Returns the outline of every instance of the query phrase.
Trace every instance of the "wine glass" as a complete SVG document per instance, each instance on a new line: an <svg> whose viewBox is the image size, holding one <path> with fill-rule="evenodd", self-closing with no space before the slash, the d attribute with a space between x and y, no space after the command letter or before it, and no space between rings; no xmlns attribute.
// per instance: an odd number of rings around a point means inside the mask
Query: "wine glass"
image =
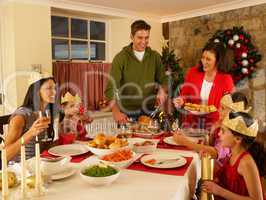
<svg viewBox="0 0 266 200"><path fill-rule="evenodd" d="M45 142L53 140L51 139L53 138L49 138L48 131L49 130L45 130L44 133L44 138L41 140ZM50 110L45 110L45 115L42 117L45 117L50 120L51 119L51 115ZM40 113L42 113L41 111Z"/></svg>

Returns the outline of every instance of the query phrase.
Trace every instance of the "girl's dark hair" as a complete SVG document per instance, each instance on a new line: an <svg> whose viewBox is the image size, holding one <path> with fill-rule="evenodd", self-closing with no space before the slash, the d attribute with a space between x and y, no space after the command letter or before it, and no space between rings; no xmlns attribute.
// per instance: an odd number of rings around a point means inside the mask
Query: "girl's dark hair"
<svg viewBox="0 0 266 200"><path fill-rule="evenodd" d="M231 67L229 55L230 51L229 50L227 54L227 50L222 43L208 42L202 50L202 54L205 51L209 51L215 54L216 62L217 66L217 70L220 72L224 73L228 73L230 71ZM201 61L200 60L198 70L202 72L204 71L203 69L203 65Z"/></svg>
<svg viewBox="0 0 266 200"><path fill-rule="evenodd" d="M231 94L232 99L234 103L238 102L242 102L240 101L244 102L244 106L246 110L247 109L249 105L248 104L248 100L245 94L244 94L240 92L235 92Z"/></svg>
<svg viewBox="0 0 266 200"><path fill-rule="evenodd" d="M22 105L22 107L25 107L31 110L32 112L41 110L40 109L41 103L40 90L41 86L46 82L50 80L54 81L56 83L55 79L53 77L49 77L47 78L43 78L31 84L28 89ZM51 122L48 128L48 133L49 137L53 137L54 129L53 131L54 117L58 114L59 110L58 103L57 103L59 99L58 96L58 94L60 93L56 92L56 103L49 103L45 109L49 111L51 116Z"/></svg>
<svg viewBox="0 0 266 200"><path fill-rule="evenodd" d="M255 137L249 137L235 131L231 130L231 131L235 136L243 138L242 139L242 143L241 143L243 146L250 154L253 158L258 168L261 177L262 176L266 176L266 152L264 146L261 142L257 141ZM240 116L242 117L247 127L251 126L254 122L255 121L249 114L242 112L230 112L229 115L229 119L233 119ZM258 134L262 134L260 130ZM265 131L264 134L266 133Z"/></svg>

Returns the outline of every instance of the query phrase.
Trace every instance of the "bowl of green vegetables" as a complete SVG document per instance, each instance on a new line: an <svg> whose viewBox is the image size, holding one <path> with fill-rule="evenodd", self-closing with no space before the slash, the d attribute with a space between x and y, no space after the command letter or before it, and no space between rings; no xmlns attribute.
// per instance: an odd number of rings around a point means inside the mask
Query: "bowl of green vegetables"
<svg viewBox="0 0 266 200"><path fill-rule="evenodd" d="M85 181L92 185L97 186L106 185L110 184L115 181L118 177L120 173L120 172L119 168L115 167L116 166L109 165L102 163L97 163L99 164L94 164L87 166L82 167L80 173L81 178Z"/></svg>

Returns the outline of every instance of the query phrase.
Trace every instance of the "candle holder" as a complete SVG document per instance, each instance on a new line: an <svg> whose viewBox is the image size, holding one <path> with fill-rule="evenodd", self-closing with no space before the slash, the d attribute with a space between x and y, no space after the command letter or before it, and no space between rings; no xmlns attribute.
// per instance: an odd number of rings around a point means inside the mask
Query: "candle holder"
<svg viewBox="0 0 266 200"><path fill-rule="evenodd" d="M212 159L210 155L207 154L203 156L201 160L201 180L204 181L213 181L214 167L214 159ZM214 198L213 194L210 194L204 191L201 191L200 196L200 200L214 200Z"/></svg>

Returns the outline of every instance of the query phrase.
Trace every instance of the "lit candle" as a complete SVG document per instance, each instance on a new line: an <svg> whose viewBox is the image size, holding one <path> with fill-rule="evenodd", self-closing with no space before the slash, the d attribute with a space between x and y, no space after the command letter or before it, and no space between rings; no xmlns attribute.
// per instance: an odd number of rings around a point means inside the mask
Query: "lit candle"
<svg viewBox="0 0 266 200"><path fill-rule="evenodd" d="M7 200L8 198L8 178L7 163L7 159L6 150L4 142L4 140L1 145L2 149L1 157L2 161L2 198L3 200Z"/></svg>
<svg viewBox="0 0 266 200"><path fill-rule="evenodd" d="M21 140L21 196L23 199L26 198L26 161L25 148L24 139L22 135Z"/></svg>

